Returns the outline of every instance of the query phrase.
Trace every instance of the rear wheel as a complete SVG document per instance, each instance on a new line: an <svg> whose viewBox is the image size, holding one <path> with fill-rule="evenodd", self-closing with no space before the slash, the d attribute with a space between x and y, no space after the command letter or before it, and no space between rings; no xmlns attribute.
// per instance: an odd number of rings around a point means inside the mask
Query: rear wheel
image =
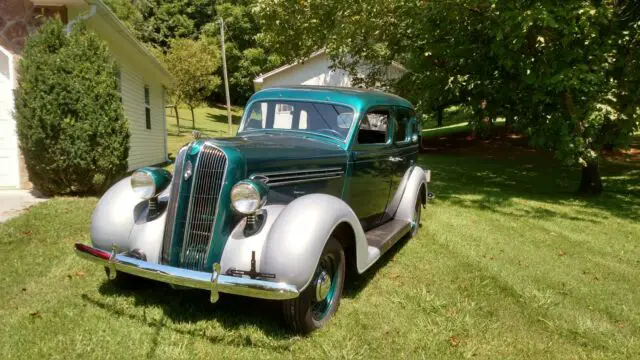
<svg viewBox="0 0 640 360"><path fill-rule="evenodd" d="M416 235L420 227L421 216L422 204L420 194L418 194L415 205L411 223L411 229L410 236L413 237Z"/></svg>
<svg viewBox="0 0 640 360"><path fill-rule="evenodd" d="M285 319L295 332L306 334L320 328L329 321L338 308L344 285L345 267L345 257L343 248L338 240L331 237L326 244L315 271L311 282L298 298L290 300L283 301L283 310Z"/></svg>

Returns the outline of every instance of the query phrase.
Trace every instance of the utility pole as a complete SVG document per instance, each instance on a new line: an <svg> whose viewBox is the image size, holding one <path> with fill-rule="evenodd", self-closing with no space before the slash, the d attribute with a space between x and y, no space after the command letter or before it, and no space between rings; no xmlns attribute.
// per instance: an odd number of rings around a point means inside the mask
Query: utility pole
<svg viewBox="0 0 640 360"><path fill-rule="evenodd" d="M228 132L230 136L232 133L232 117L230 103L229 87L228 82L227 68L225 48L225 38L224 27L225 29L224 20L220 17L219 24L220 22L221 38L221 45L223 66L223 70L225 90L226 102L228 121Z"/></svg>

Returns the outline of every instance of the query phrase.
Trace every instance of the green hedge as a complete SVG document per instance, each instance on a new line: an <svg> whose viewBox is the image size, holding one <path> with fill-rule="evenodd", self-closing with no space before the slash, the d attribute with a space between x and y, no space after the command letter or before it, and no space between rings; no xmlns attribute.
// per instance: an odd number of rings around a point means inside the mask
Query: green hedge
<svg viewBox="0 0 640 360"><path fill-rule="evenodd" d="M117 81L117 68L104 42L82 24L76 25L72 33L68 35L63 24L57 19L47 21L28 41L18 67L19 80L16 92L16 116L18 136L31 181L37 189L46 194L96 194L103 191L126 172L129 147L129 137L127 121L124 117Z"/></svg>

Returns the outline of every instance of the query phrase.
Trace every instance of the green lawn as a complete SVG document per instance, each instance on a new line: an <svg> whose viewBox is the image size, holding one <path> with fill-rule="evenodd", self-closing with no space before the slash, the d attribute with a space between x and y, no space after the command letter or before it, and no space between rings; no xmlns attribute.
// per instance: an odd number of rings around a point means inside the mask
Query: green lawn
<svg viewBox="0 0 640 360"><path fill-rule="evenodd" d="M226 107L220 107L199 107L194 109L195 125L195 130L200 131L203 137L224 137L229 136ZM172 109L167 109L166 112L168 138L167 138L169 158L173 159L180 148L193 139L192 132L194 128L190 110L185 107L179 108L180 128L181 131L178 135L178 129L175 115ZM242 108L238 107L232 107L232 134L235 134L242 114Z"/></svg>
<svg viewBox="0 0 640 360"><path fill-rule="evenodd" d="M474 115L472 108L465 106L455 105L449 107L444 110L442 122L443 126L447 126L457 124L463 122L468 122ZM437 126L437 121L435 113L427 113L423 115L422 124L425 129L436 128Z"/></svg>
<svg viewBox="0 0 640 360"><path fill-rule="evenodd" d="M597 198L581 198L573 193L580 173L556 166L549 156L521 150L499 151L479 149L422 156L419 163L434 170L431 189L437 197L423 212L423 225L419 237L402 243L363 276L348 279L340 311L327 327L307 337L292 336L285 328L277 303L223 295L219 304L210 304L206 292L173 290L161 284L142 282L134 289L107 281L103 270L72 255L72 246L75 241L89 242L88 228L95 198L56 198L0 226L0 347L3 359L138 358L207 359L240 358L426 358L527 359L550 358L638 358L640 344L640 163L603 163L606 193Z"/></svg>
<svg viewBox="0 0 640 360"><path fill-rule="evenodd" d="M450 125L425 129L422 132L422 136L425 138L431 138L448 136L461 133L471 132L473 129L472 125L467 121L462 122ZM505 119L499 119L492 125L495 127L504 127L505 123Z"/></svg>

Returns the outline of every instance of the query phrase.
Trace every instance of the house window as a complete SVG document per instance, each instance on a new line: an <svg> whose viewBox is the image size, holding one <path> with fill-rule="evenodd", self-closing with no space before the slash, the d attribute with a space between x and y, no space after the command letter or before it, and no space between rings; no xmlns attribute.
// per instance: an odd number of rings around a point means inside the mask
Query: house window
<svg viewBox="0 0 640 360"><path fill-rule="evenodd" d="M144 90L145 110L146 129L151 129L151 112L150 99L150 95L149 86L145 84Z"/></svg>

